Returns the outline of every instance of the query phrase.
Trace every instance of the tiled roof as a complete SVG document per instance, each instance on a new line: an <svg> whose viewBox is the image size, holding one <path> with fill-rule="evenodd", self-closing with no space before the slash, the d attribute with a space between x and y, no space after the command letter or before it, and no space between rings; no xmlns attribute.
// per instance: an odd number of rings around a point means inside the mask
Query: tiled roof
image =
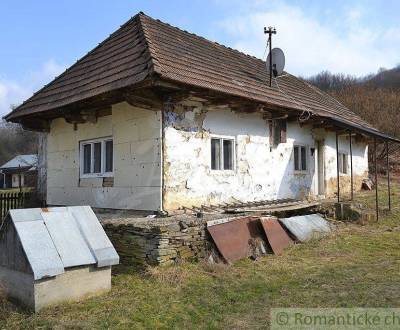
<svg viewBox="0 0 400 330"><path fill-rule="evenodd" d="M109 37L58 77L9 114L5 119L10 120L26 115L52 110L110 91L133 85L155 75L162 79L242 97L270 105L310 112L316 115L340 120L345 123L375 131L372 126L330 96L304 81L289 74L285 73L273 81L273 86L269 88L269 76L266 70L264 61L179 29L143 14L140 12Z"/></svg>

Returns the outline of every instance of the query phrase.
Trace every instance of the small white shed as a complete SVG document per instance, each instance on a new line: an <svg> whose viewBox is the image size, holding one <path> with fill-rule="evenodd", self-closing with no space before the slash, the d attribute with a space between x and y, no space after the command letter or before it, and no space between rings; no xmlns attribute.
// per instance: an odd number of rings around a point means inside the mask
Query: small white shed
<svg viewBox="0 0 400 330"><path fill-rule="evenodd" d="M85 296L107 291L111 289L111 266L119 263L119 257L93 211L89 206L77 206L75 207L62 207L43 209L20 209L10 210L0 229L0 285L10 298L16 300L25 307L37 311L46 306L66 301L79 299Z"/></svg>

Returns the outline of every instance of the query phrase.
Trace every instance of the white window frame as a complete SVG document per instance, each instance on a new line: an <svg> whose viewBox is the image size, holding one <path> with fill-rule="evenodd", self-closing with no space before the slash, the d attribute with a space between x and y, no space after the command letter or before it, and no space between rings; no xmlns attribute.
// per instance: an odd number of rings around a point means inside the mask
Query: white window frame
<svg viewBox="0 0 400 330"><path fill-rule="evenodd" d="M212 172L213 173L234 173L236 168L236 139L234 136L218 135L214 135L214 134L210 136L209 147L209 165ZM232 169L224 169L223 152L223 140L228 140L232 141L233 148L232 163ZM220 158L221 169L212 169L212 161L211 157L212 153L211 147L212 149L212 139L218 139L221 141L221 145Z"/></svg>
<svg viewBox="0 0 400 330"><path fill-rule="evenodd" d="M310 164L310 160L309 158L310 154L309 150L309 146L304 144L294 143L296 144L293 144L293 166L294 173L303 174L307 173L309 172ZM303 147L305 148L306 156L306 169L304 170L296 170L295 167L295 158L294 153L295 147L299 147L299 164L297 165L300 165L299 168L301 168L301 152L301 148Z"/></svg>
<svg viewBox="0 0 400 330"><path fill-rule="evenodd" d="M343 151L339 151L338 156L339 154L339 174L346 175L350 174L349 173L349 154L347 152ZM346 156L347 161L346 165L346 169L345 167L344 169L343 162L343 156ZM343 170L345 169L345 173Z"/></svg>
<svg viewBox="0 0 400 330"><path fill-rule="evenodd" d="M114 147L113 150L113 172L105 172L106 158L106 142L113 141L113 137L104 137L102 138L92 139L88 140L80 141L79 146L79 151L80 173L80 178L93 178L110 177L114 177ZM94 149L93 144L101 142L101 169L100 173L93 173L94 167ZM91 144L91 173L84 173L84 145L89 145L87 144Z"/></svg>

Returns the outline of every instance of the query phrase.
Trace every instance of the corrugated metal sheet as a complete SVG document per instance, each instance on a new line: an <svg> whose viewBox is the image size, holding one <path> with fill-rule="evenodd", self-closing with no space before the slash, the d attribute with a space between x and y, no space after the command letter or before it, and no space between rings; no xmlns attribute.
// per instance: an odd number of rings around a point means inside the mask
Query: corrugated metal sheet
<svg viewBox="0 0 400 330"><path fill-rule="evenodd" d="M64 267L56 248L43 221L24 221L22 222L14 222L15 227L25 253L33 272L35 280L58 275L64 273Z"/></svg>
<svg viewBox="0 0 400 330"><path fill-rule="evenodd" d="M45 224L49 233L60 256L63 264L65 268L74 267L84 265L95 264L96 262L77 225L73 216L68 212L43 212L42 215Z"/></svg>
<svg viewBox="0 0 400 330"><path fill-rule="evenodd" d="M312 214L310 215L298 216L287 218L278 219L299 241L303 242L308 240L312 238L327 234L331 232L331 225L321 216L317 214Z"/></svg>

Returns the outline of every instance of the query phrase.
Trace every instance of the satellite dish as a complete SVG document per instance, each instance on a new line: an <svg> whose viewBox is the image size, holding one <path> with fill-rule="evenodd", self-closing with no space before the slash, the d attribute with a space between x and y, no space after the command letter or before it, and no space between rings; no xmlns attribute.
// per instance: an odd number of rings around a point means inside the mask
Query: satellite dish
<svg viewBox="0 0 400 330"><path fill-rule="evenodd" d="M269 72L270 64L270 57L272 53L272 72L275 77L282 74L284 69L285 63L285 56L283 51L279 48L273 48L267 58L266 64L267 68L267 72Z"/></svg>

